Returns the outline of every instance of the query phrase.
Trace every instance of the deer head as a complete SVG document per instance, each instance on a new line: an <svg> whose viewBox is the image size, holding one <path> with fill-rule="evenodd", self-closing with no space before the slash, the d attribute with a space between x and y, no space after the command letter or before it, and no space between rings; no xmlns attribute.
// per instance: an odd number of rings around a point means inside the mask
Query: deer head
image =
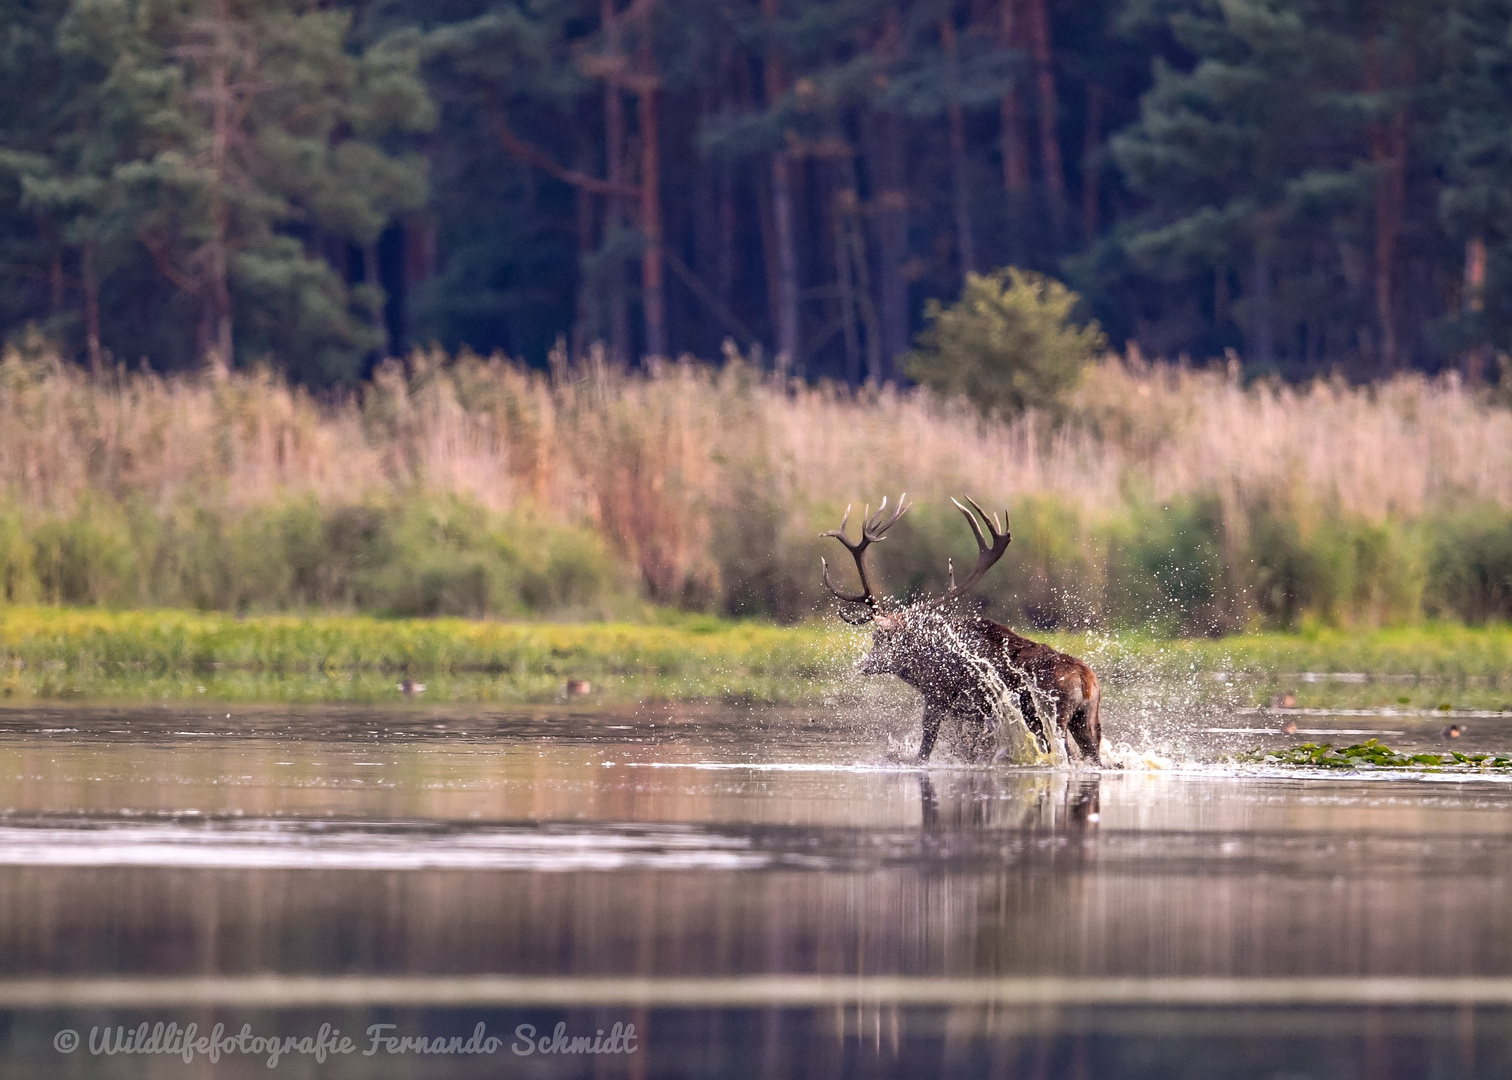
<svg viewBox="0 0 1512 1080"><path fill-rule="evenodd" d="M845 593L831 580L827 563L823 560L825 587L846 604L864 606L840 613L852 625L873 624L872 650L858 662L858 670L866 674L893 674L920 688L933 681L952 648L952 630L944 609L969 591L999 561L1012 541L1006 511L1001 523L968 497L971 509L952 499L965 518L980 549L975 566L959 584L955 580L953 564L948 563L948 587L941 596L901 608L873 592L864 559L868 546L883 539L886 531L907 511L906 496L902 496L891 516L886 515L887 499L875 515L864 511L861 539L853 545L844 534L850 511L848 507L840 528L820 535L837 538L849 550L855 562L862 589L860 593Z"/></svg>

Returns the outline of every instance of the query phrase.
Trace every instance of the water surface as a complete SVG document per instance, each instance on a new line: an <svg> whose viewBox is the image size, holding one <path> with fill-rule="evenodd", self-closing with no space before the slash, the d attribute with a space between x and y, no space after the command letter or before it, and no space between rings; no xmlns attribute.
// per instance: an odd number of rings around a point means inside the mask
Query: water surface
<svg viewBox="0 0 1512 1080"><path fill-rule="evenodd" d="M1512 1065L1512 786L1495 777L1312 775L1231 768L1217 758L1238 746L1298 743L1244 716L1187 721L1181 743L1203 748L1173 768L1075 772L894 764L885 731L824 710L647 707L624 712L442 710L19 708L0 712L0 1057L8 1076L266 1076L264 1059L237 1053L218 1062L54 1049L55 1033L172 1022L302 1036L329 1023L366 1046L373 1023L410 1036L465 1037L480 1023L506 1041L496 1054L285 1056L276 1069L297 1076L1504 1076ZM518 1056L508 1048L521 1023L548 1033L560 1022L571 1035L635 1024L636 1054ZM1308 718L1316 730L1387 731L1394 747L1441 747L1436 721ZM1467 731L1463 746L1508 749L1512 741L1486 719Z"/></svg>

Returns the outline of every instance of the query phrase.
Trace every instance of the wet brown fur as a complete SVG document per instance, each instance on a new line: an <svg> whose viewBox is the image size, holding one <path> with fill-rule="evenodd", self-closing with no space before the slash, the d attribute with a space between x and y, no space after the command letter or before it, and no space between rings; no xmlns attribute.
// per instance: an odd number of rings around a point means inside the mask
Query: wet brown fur
<svg viewBox="0 0 1512 1080"><path fill-rule="evenodd" d="M875 619L872 651L860 660L859 669L866 674L894 674L919 691L924 699L923 735L918 760L929 760L944 719L949 715L981 725L984 739L998 707L960 649L964 648L989 663L1016 700L1031 731L1044 743L1046 735L1034 695L1023 692L1027 680L1054 704L1056 728L1068 734L1067 751L1071 759L1100 764L1100 692L1094 671L1081 660L1015 633L1011 628L981 616L953 618L927 606L882 613ZM946 640L946 625L957 641Z"/></svg>
<svg viewBox="0 0 1512 1080"><path fill-rule="evenodd" d="M903 495L889 515L885 498L876 513L864 510L860 539L851 542L846 533L849 506L839 528L822 535L836 539L852 554L861 586L860 593L847 593L832 581L827 563L822 560L824 585L843 603L866 606L847 620L855 624L870 622L874 628L872 649L857 665L866 674L893 674L920 691L925 702L919 761L929 760L944 719L952 715L978 727L962 750L972 758L989 749L1001 704L996 698L1002 691L981 670L982 663L990 667L1017 705L1032 733L1045 745L1048 736L1030 685L1054 704L1054 732L1065 732L1068 757L1100 764L1100 695L1096 676L1083 661L1018 635L1008 627L979 615L961 615L960 599L998 562L1011 542L1008 518L990 515L968 496L965 504L952 500L965 519L978 545L977 563L958 586L951 565L949 586L941 598L899 608L876 596L868 576L864 555L909 508Z"/></svg>

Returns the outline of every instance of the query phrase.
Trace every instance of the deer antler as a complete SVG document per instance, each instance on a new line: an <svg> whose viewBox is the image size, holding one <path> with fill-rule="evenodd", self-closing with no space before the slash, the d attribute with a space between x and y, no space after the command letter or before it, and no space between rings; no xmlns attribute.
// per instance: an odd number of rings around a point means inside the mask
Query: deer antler
<svg viewBox="0 0 1512 1080"><path fill-rule="evenodd" d="M1011 542L1011 535L1007 512L1004 511L1001 526L995 515L989 515L968 495L965 500L971 505L972 511L952 497L952 501L965 517L978 545L979 553L976 564L961 583L956 584L952 563L948 564L950 585L944 595L932 603L939 605L955 600L971 589L1002 556ZM991 537L989 542L977 520L978 514Z"/></svg>
<svg viewBox="0 0 1512 1080"><path fill-rule="evenodd" d="M878 605L878 600L872 589L867 573L864 560L865 551L873 543L883 539L886 532L908 509L906 494L901 495L891 515L887 514L888 501L885 496L876 514L871 514L868 504L863 512L861 538L855 543L850 542L845 532L852 506L848 506L839 528L819 535L823 537L833 537L840 541L851 554L855 562L862 590L858 595L841 591L830 578L827 561L821 557L824 584L838 598L849 603L865 603L874 612Z"/></svg>

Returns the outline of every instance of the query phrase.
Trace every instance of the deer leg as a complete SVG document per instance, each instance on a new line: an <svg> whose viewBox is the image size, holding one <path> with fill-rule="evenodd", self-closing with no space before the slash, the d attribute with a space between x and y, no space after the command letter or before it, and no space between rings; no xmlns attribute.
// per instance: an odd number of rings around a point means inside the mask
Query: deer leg
<svg viewBox="0 0 1512 1080"><path fill-rule="evenodd" d="M1027 728L1044 749L1048 749L1047 735L1033 694L1030 687L1026 686L1017 692L1016 699Z"/></svg>
<svg viewBox="0 0 1512 1080"><path fill-rule="evenodd" d="M1057 721L1060 731L1066 735L1064 741L1068 759L1073 762L1082 760L1084 747L1077 731L1078 717L1081 711L1064 696L1057 696Z"/></svg>
<svg viewBox="0 0 1512 1080"><path fill-rule="evenodd" d="M1101 766L1100 748L1101 738L1098 700L1084 700L1072 712L1067 726L1068 738L1067 743L1069 752L1075 747L1074 756L1078 758L1084 757Z"/></svg>
<svg viewBox="0 0 1512 1080"><path fill-rule="evenodd" d="M1100 688L1095 678L1088 669L1083 679L1083 699L1078 728L1080 738L1089 757L1101 768L1104 764L1101 755L1102 735L1100 719Z"/></svg>
<svg viewBox="0 0 1512 1080"><path fill-rule="evenodd" d="M936 742L945 710L926 702L923 717L922 738L918 758L919 763L923 763L928 761Z"/></svg>

